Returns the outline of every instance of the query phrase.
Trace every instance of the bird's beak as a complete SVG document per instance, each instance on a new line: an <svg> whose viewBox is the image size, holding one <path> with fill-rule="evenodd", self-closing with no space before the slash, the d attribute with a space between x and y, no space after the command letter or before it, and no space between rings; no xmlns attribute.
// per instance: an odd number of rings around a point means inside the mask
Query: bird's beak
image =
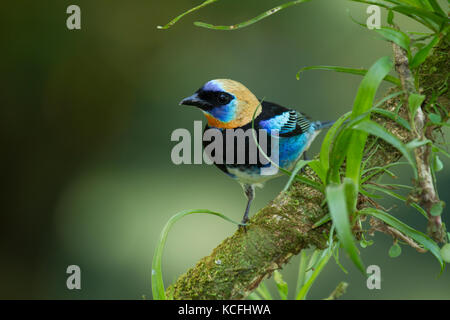
<svg viewBox="0 0 450 320"><path fill-rule="evenodd" d="M205 101L200 98L197 93L194 94L180 101L179 105L186 105L199 107L201 109L206 109L211 107L211 105Z"/></svg>

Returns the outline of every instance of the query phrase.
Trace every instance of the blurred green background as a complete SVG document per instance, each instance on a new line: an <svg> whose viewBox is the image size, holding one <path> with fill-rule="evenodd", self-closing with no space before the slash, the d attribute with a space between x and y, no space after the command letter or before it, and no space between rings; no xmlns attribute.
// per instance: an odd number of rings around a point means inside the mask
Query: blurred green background
<svg viewBox="0 0 450 320"><path fill-rule="evenodd" d="M332 120L351 108L361 77L310 70L297 82L294 75L300 67L319 64L366 68L381 56L391 54L389 45L376 35L352 22L347 13L362 21L366 19L366 6L343 0L313 1L287 9L253 26L231 33L196 28L191 22L199 20L219 24L237 23L283 2L265 0L221 1L183 19L171 29L162 31L155 28L202 1L175 0L171 1L43 1L3 1L0 17L1 50L0 121L1 161L0 246L0 298L63 299L132 299L151 298L150 274L153 251L161 229L170 216L183 209L205 208L223 213L238 221L246 204L240 186L210 165L173 165L170 158L172 131L177 128L193 129L193 120L204 120L199 110L177 106L180 99L192 93L208 80L216 78L231 78L246 84L256 95L305 112L315 119ZM341 279L350 283L346 299L385 299L450 298L450 274L447 269L438 279L439 265L430 254L420 254L405 246L399 259L388 258L387 252L393 240L384 235L377 235L375 245L361 251L365 263L380 265L382 274L382 290L368 290L361 274L342 256L342 263L350 270L347 276L331 261L310 292L309 298L326 298ZM198 215L185 218L171 230L163 260L166 286L235 231L235 226L211 216ZM266 204L280 191L287 179L280 178L266 184L266 189L258 190L252 213ZM426 223L422 216L399 202L395 215L423 231ZM66 7L74 3L81 7L82 30L71 31L66 28ZM81 266L81 290L66 289L66 267L72 264ZM450 162L444 159L445 170L438 174L441 199L449 203ZM296 256L283 272L288 283L294 284L298 260ZM406 31L422 31L414 22L396 17ZM400 182L410 183L410 169L399 170ZM312 152L318 151L323 135L312 146ZM446 211L443 220L450 222Z"/></svg>

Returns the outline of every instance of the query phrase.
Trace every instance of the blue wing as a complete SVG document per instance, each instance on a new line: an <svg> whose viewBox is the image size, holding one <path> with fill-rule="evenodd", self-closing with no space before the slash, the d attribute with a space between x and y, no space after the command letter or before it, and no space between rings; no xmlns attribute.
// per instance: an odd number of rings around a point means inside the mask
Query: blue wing
<svg viewBox="0 0 450 320"><path fill-rule="evenodd" d="M306 116L295 110L288 109L270 102L263 102L263 111L259 118L259 126L265 129L270 132L273 130L278 130L280 137L287 137L299 135L303 133L308 132L311 126L311 122Z"/></svg>

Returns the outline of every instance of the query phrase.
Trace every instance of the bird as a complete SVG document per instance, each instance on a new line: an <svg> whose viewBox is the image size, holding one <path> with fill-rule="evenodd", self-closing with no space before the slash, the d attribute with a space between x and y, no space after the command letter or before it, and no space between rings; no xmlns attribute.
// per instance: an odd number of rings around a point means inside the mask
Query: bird
<svg viewBox="0 0 450 320"><path fill-rule="evenodd" d="M254 162L256 149L251 147L252 137L247 134L245 143L240 145L244 154L243 161L237 161L239 152L237 139L227 140L225 136L227 132L241 130L245 132L250 129L264 133L268 135L266 150L271 150L271 147L277 145L277 151L270 154L276 154L277 162L275 166L291 171L302 156L306 157L306 151L322 129L331 127L334 121L312 121L305 113L257 98L248 88L238 81L227 79L215 79L207 82L193 94L181 100L180 105L197 107L202 111L207 121L204 131L211 130L217 130L223 137L223 146L211 154L214 159L214 165L229 176L234 179L242 186L247 202L241 224L245 228L249 219L250 206L255 197L255 187L263 187L265 182L283 174L277 169L275 174L269 174L262 172L272 164L267 160L268 154L262 157L260 151ZM203 139L203 146L204 150L213 143L214 139ZM231 161L225 157L230 149L234 150ZM261 137L257 135L257 141L261 142Z"/></svg>

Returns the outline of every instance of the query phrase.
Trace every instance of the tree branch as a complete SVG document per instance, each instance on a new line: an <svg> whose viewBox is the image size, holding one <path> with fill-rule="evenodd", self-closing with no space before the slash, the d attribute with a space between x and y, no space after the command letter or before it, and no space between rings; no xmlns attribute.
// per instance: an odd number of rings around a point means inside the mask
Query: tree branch
<svg viewBox="0 0 450 320"><path fill-rule="evenodd" d="M298 183L294 183L287 192L282 192L271 202L251 218L247 233L240 229L233 235L225 240L208 256L201 259L195 266L179 277L175 283L167 289L167 295L177 299L239 299L244 298L275 270L280 268L303 249L313 246L322 249L326 247L330 223L314 229L312 225L327 213L327 209L323 205L325 197L322 193L307 185ZM378 141L375 146L369 139L366 146L372 146L370 150L366 150L366 154L372 154L367 163L367 167L383 166L398 161L402 155L396 149L382 141ZM393 121L380 116L373 116L373 120L378 122L404 142L411 141L414 137L411 133ZM436 77L442 80L449 71L448 69L431 71L431 67L421 78L425 83L432 77ZM400 98L396 97L387 101L383 107L393 112L401 102ZM318 182L318 179L308 168L304 175ZM363 200L358 203L359 208L371 205ZM440 45L448 52L448 43L443 41ZM401 112L405 112L404 107Z"/></svg>
<svg viewBox="0 0 450 320"><path fill-rule="evenodd" d="M428 215L428 233L436 242L443 242L446 236L440 215L434 216L431 212L433 205L441 203L435 187L431 168L432 154L432 147L429 143L414 149L414 154L417 165L418 177L415 191L420 201L420 205L425 208ZM429 139L433 141L432 132L429 132L428 138L425 134L426 117L420 105L413 120L408 104L409 97L413 94L418 94L415 85L415 81L410 69L407 52L395 43L393 43L395 66L397 72L400 78L402 86L405 92L405 99L406 109L412 122L414 122L414 128L413 132L417 141L424 141Z"/></svg>

